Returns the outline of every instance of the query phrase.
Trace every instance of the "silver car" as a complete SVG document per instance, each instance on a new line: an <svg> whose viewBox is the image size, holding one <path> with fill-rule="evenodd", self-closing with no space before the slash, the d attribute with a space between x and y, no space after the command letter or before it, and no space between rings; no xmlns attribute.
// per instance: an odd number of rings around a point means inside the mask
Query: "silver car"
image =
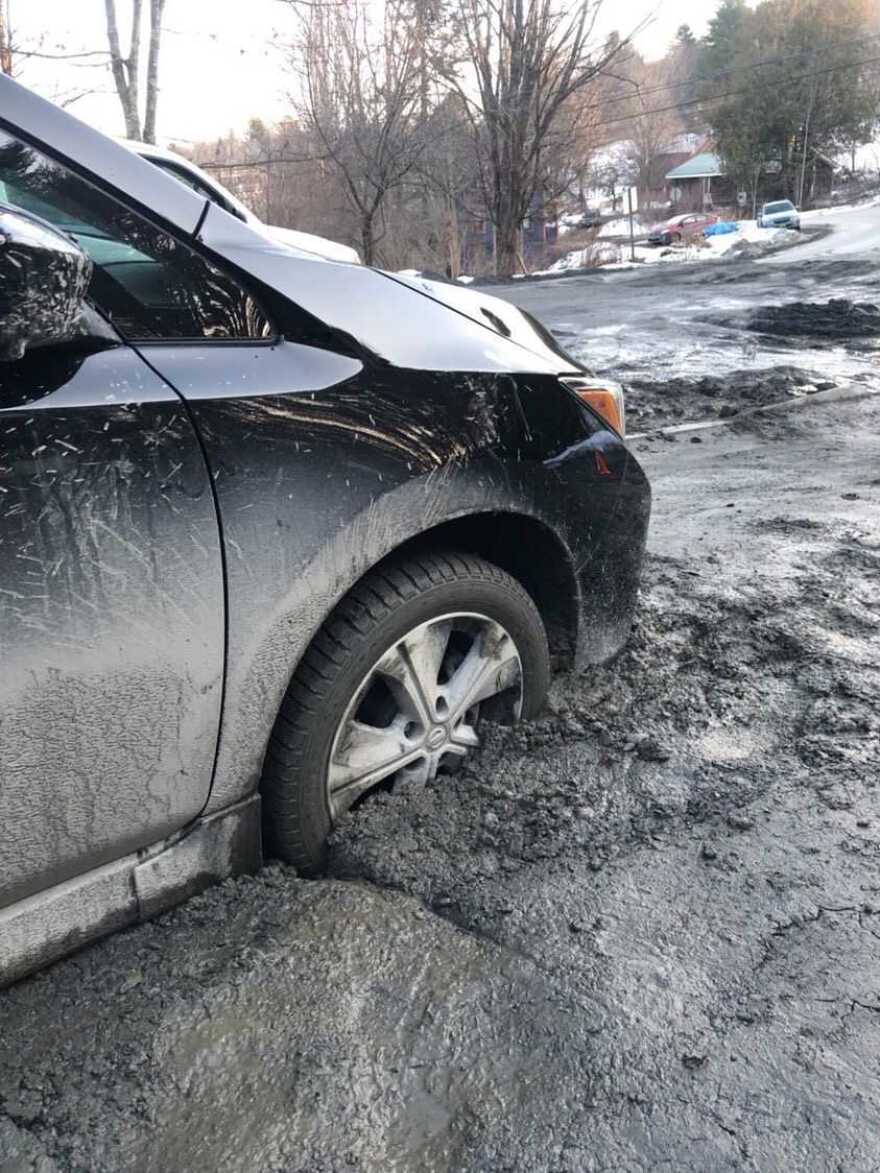
<svg viewBox="0 0 880 1173"><path fill-rule="evenodd" d="M800 230L801 226L799 211L790 200L779 200L773 202L765 203L762 207L757 219L757 227L764 228L786 227L796 230Z"/></svg>

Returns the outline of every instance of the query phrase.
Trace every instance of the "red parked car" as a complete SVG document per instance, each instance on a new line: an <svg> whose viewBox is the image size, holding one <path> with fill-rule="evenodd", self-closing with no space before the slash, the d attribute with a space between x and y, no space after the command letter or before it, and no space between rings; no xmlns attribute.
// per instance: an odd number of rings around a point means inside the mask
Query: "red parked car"
<svg viewBox="0 0 880 1173"><path fill-rule="evenodd" d="M702 235L705 228L718 222L719 218L716 214L702 212L692 212L673 216L664 223L656 225L652 228L647 238L649 244L657 244L668 245L693 238Z"/></svg>

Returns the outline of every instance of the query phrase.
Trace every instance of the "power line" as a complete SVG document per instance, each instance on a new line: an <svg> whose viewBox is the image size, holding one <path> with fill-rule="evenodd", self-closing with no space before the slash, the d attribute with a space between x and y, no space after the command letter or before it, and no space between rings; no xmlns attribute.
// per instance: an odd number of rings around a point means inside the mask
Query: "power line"
<svg viewBox="0 0 880 1173"><path fill-rule="evenodd" d="M705 84L717 81L736 73L740 73L791 60L816 52L816 47L802 49L794 53L767 58L744 66L733 67L705 77L699 77L643 88L637 86L632 92L615 97L610 97L599 103L584 107L585 110L599 108L611 103L628 101L651 94L698 84ZM821 47L824 52L880 38L880 32L843 41L833 42Z"/></svg>
<svg viewBox="0 0 880 1173"><path fill-rule="evenodd" d="M595 126L600 127L633 120L649 115L682 109L686 107L700 105L707 102L715 102L731 97L747 95L766 87L767 83L763 86L759 83L747 89L732 90L719 94L641 111L637 113L597 122ZM791 83L851 68L858 68L880 62L880 56L861 61L844 63L803 74L786 80Z"/></svg>
<svg viewBox="0 0 880 1173"><path fill-rule="evenodd" d="M680 110L684 108L751 94L764 87L758 83L747 89L732 90L719 94L641 111L637 113L599 121L593 125L597 128L635 120L650 115ZM199 165L207 170L244 169L269 166L274 163L299 163L320 161L320 157L308 156L295 158L285 157L263 159L251 161L235 161L223 163L203 163ZM788 79L789 83L801 81L851 68L859 68L880 62L880 56L860 61L842 63L806 73Z"/></svg>
<svg viewBox="0 0 880 1173"><path fill-rule="evenodd" d="M309 155L296 157L280 157L249 161L218 163L205 163L199 162L198 166L205 170L242 169L267 166L280 163L291 164L326 161L327 155L319 156Z"/></svg>
<svg viewBox="0 0 880 1173"><path fill-rule="evenodd" d="M594 103L581 108L582 112L603 108L612 103L628 102L654 94L698 84L704 85L738 73L742 73L791 60L815 52L815 48L805 48L796 52L766 58L748 65L733 67L702 78L696 78L643 88L636 87L631 93L605 99L600 103ZM313 157L296 159L283 158L225 163L201 163L203 169L242 168L264 166L271 163L292 163L314 161ZM598 126L608 125L620 121L720 99L728 94L690 100L657 110L641 111L637 114L624 116L619 119L600 122ZM880 38L880 32L830 43L822 47L823 52L862 43ZM181 136L165 135L169 140L198 146L203 140L191 140ZM164 32L182 36L198 34L165 28ZM869 64L870 62L846 63L838 68L847 68L854 64ZM211 35L215 41L219 39L215 33Z"/></svg>

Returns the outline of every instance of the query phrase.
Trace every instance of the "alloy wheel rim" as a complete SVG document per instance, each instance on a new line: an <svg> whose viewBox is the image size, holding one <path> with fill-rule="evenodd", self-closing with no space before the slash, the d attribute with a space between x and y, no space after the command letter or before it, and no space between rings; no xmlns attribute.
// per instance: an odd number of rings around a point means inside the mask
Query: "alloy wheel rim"
<svg viewBox="0 0 880 1173"><path fill-rule="evenodd" d="M426 782L451 769L479 744L477 725L481 705L492 698L503 697L510 717L517 720L522 711L522 664L516 645L507 630L495 620L476 612L451 612L423 622L405 634L378 658L355 692L337 728L330 751L326 787L329 810L334 820L377 784L391 780Z"/></svg>

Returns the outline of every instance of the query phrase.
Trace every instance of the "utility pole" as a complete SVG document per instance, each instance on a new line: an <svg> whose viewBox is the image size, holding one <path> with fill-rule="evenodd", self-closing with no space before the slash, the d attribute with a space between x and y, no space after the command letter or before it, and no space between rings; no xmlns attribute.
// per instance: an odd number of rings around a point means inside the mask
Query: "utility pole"
<svg viewBox="0 0 880 1173"><path fill-rule="evenodd" d="M8 0L0 0L0 73L12 75L12 57L11 34L9 19L9 9Z"/></svg>
<svg viewBox="0 0 880 1173"><path fill-rule="evenodd" d="M634 225L633 218L634 212L632 198L632 187L628 186L627 193L628 212L631 262L636 260L634 237Z"/></svg>

